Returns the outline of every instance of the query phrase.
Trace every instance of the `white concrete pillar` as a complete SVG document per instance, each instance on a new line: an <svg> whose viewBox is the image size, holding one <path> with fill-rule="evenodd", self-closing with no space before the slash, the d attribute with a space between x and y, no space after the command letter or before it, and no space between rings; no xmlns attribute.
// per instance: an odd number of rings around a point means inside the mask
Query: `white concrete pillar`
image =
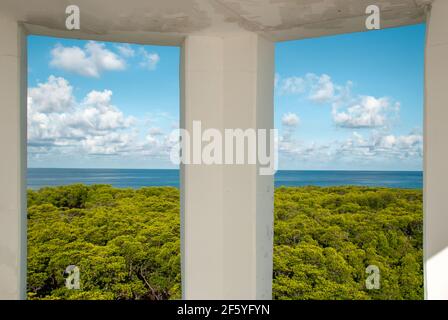
<svg viewBox="0 0 448 320"><path fill-rule="evenodd" d="M13 19L0 14L0 148L0 279L0 299L16 299L25 298L26 268L26 186L25 179L26 163L26 37L22 27Z"/></svg>
<svg viewBox="0 0 448 320"><path fill-rule="evenodd" d="M259 176L257 165L190 165L181 165L182 249L182 264L183 296L187 299L270 299L272 295L273 195L273 176ZM224 129L273 128L274 44L253 33L244 33L227 37L203 36L188 36L182 48L181 85L181 127L192 133L192 121L201 120L203 129L210 128Z"/></svg>
<svg viewBox="0 0 448 320"><path fill-rule="evenodd" d="M425 261L425 286L427 299L448 299L448 182L448 79L448 0L435 0L427 20L427 32L425 62L425 91L425 136L424 199L425 217L424 221L425 229L425 245L424 249Z"/></svg>

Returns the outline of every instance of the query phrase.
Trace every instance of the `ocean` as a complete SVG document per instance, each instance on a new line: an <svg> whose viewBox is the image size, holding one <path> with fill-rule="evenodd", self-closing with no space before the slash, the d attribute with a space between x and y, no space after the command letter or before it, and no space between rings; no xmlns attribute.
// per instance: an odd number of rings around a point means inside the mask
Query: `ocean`
<svg viewBox="0 0 448 320"><path fill-rule="evenodd" d="M179 187L179 171L166 169L73 169L39 168L28 168L27 181L28 188L37 189L48 186L52 186L67 185L76 183L91 184L109 184L115 187L126 188L140 188L146 186L170 186ZM422 189L423 183L423 173L418 171L311 171L279 170L275 176L275 187L284 186L305 186L309 185L318 186L338 186L345 185L372 186L415 189Z"/></svg>

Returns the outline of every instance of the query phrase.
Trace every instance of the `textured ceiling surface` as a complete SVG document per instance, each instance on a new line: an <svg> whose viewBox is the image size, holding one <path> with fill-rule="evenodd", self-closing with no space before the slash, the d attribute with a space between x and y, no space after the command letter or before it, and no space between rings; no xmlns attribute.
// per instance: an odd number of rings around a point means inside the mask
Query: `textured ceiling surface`
<svg viewBox="0 0 448 320"><path fill-rule="evenodd" d="M187 34L205 34L225 36L245 30L257 33L273 41L280 41L365 30L366 7L374 3L381 8L381 27L391 27L418 23L424 20L425 6L430 0L256 0L83 0L0 0L0 13L11 15L25 24L31 33L59 36L160 44L179 45ZM78 32L65 30L65 7L71 4L79 5L81 13L81 28Z"/></svg>

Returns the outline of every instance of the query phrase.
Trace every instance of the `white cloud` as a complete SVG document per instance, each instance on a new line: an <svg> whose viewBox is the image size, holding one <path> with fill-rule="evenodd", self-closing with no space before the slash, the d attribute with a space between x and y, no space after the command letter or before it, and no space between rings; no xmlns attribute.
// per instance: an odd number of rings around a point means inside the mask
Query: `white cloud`
<svg viewBox="0 0 448 320"><path fill-rule="evenodd" d="M421 159L423 155L423 137L420 133L412 132L407 135L394 135L375 131L366 138L361 134L354 132L353 136L340 145L337 151L338 155L345 156L368 158L375 158L379 157L400 159L415 158Z"/></svg>
<svg viewBox="0 0 448 320"><path fill-rule="evenodd" d="M292 76L284 78L280 80L276 80L280 83L280 94L306 94L306 98L316 103L333 103L340 100L348 95L349 95L352 84L350 80L343 86L335 84L329 75L325 74L319 75L312 73L308 73L303 77ZM281 79L279 75L277 79Z"/></svg>
<svg viewBox="0 0 448 320"><path fill-rule="evenodd" d="M303 94L309 101L320 104L327 104L332 106L331 114L334 123L337 127L346 128L376 128L388 126L396 114L397 116L401 105L387 97L377 97L366 95L354 95L351 91L353 83L349 80L343 85L336 84L332 81L331 77L325 74L319 75L313 73L309 73L302 77L289 77L281 80L280 91L281 94Z"/></svg>
<svg viewBox="0 0 448 320"><path fill-rule="evenodd" d="M304 79L300 77L288 77L286 78L281 80L280 92L282 93L295 94L303 93L305 91L306 87L306 83ZM280 82L279 77L277 77L275 81Z"/></svg>
<svg viewBox="0 0 448 320"><path fill-rule="evenodd" d="M111 103L112 92L109 89L102 92L92 91L87 95L81 103L77 103L73 96L68 99L59 95L51 96L49 94L48 99L53 101L53 104L61 106L58 110L44 108L48 103L43 99L35 99L36 96L40 97L45 91L47 87L51 84L57 92L63 89L72 91L72 88L65 79L50 76L47 82L29 90L28 117L28 138L30 145L63 146L78 146L79 142L94 136L106 136L112 132L129 128L136 121L131 117L127 117ZM57 102L54 101L59 97L61 99Z"/></svg>
<svg viewBox="0 0 448 320"><path fill-rule="evenodd" d="M282 124L285 126L291 127L295 127L299 124L300 120L297 114L293 113L289 112L291 113L287 113L282 116Z"/></svg>
<svg viewBox="0 0 448 320"><path fill-rule="evenodd" d="M144 49L142 48L140 51L140 52L142 56L142 61L140 62L140 66L149 70L155 70L160 60L160 56L156 53L153 52L149 53Z"/></svg>
<svg viewBox="0 0 448 320"><path fill-rule="evenodd" d="M341 167L352 168L352 166L370 168L376 165L383 166L387 164L393 166L399 164L413 169L421 161L423 154L423 141L422 134L418 132L412 132L406 135L392 133L391 128L399 115L400 103L389 97L378 97L370 95L356 95L352 93L353 82L349 81L342 85L336 83L326 74L319 75L309 73L301 77L296 76L281 78L277 77L278 85L276 89L280 95L291 94L299 96L302 101L329 106L328 115L332 120L334 125L339 128L364 130L368 132L363 134L355 132L348 138L325 139L321 141L301 141L294 132L293 127L287 125L295 122L292 116L282 115L283 132L279 139L279 151L282 159L297 168L297 164L315 168L328 168ZM340 131L337 136L342 136Z"/></svg>
<svg viewBox="0 0 448 320"><path fill-rule="evenodd" d="M161 128L157 127L153 127L149 129L149 134L152 136L159 136L164 134Z"/></svg>
<svg viewBox="0 0 448 320"><path fill-rule="evenodd" d="M312 74L307 75L308 80L312 83L309 98L310 100L318 102L326 102L331 101L335 98L336 90L335 86L331 79L328 75L324 74L319 76Z"/></svg>
<svg viewBox="0 0 448 320"><path fill-rule="evenodd" d="M32 104L37 112L47 113L48 112L64 112L71 108L74 104L74 99L72 93L72 88L66 79L50 76L46 83L39 83L38 86L29 90L28 95L29 104Z"/></svg>
<svg viewBox="0 0 448 320"><path fill-rule="evenodd" d="M50 65L65 71L76 73L80 75L91 77L99 77L102 71L113 71L124 70L126 67L125 61L113 52L107 49L104 44L92 41L89 41L83 49L77 46L67 47L60 45L56 45L51 51L51 58Z"/></svg>
<svg viewBox="0 0 448 320"><path fill-rule="evenodd" d="M279 142L279 151L283 157L287 157L296 161L309 161L314 163L327 164L350 162L359 163L364 162L369 164L372 160L379 162L387 160L414 160L423 158L423 137L421 133L417 132L412 132L407 135L395 135L385 132L375 131L366 137L354 131L351 137L344 140L336 140L329 142L321 143L317 143L313 141L305 142L296 139L288 134L281 136Z"/></svg>
<svg viewBox="0 0 448 320"><path fill-rule="evenodd" d="M135 50L128 44L120 44L122 45L117 45L116 47L120 55L127 58L136 56L135 55Z"/></svg>
<svg viewBox="0 0 448 320"><path fill-rule="evenodd" d="M88 136L81 141L82 148L87 154L94 155L124 155L134 153L139 150L143 149L143 146L139 140L135 132L110 132L105 135L100 135Z"/></svg>
<svg viewBox="0 0 448 320"><path fill-rule="evenodd" d="M350 128L373 128L382 127L387 125L393 113L399 112L399 103L392 103L387 97L377 98L370 96L360 96L356 102L340 111L341 108L336 105L333 106L332 115L334 123L339 127Z"/></svg>
<svg viewBox="0 0 448 320"><path fill-rule="evenodd" d="M287 132L287 133L280 136L279 140L278 149L280 154L282 158L285 157L291 159L295 162L302 161L316 161L324 162L329 161L333 158L330 148L329 144L320 144L313 141L305 142L298 140L293 136Z"/></svg>
<svg viewBox="0 0 448 320"><path fill-rule="evenodd" d="M108 90L100 91L91 91L78 103L72 93L73 89L65 79L50 76L47 82L42 83L28 91L28 149L30 154L37 156L41 154L58 153L72 154L73 156L86 155L100 155L119 156L126 155L143 156L148 155L168 159L171 143L166 135L162 133L161 129L153 128L149 130L149 134L145 137L140 137L136 119L126 115L112 104L112 91Z"/></svg>
<svg viewBox="0 0 448 320"><path fill-rule="evenodd" d="M146 147L142 151L142 155L149 156L153 158L168 159L172 147L176 144L178 140L174 140L168 135L158 134L160 133L152 134L151 132L146 135L145 139L145 143Z"/></svg>

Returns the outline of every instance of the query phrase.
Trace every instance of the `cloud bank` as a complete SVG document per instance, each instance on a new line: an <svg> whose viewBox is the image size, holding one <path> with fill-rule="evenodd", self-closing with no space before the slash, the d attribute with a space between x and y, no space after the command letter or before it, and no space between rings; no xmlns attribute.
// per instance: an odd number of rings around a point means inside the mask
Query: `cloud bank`
<svg viewBox="0 0 448 320"><path fill-rule="evenodd" d="M138 120L131 116L127 116L117 107L113 105L112 98L113 94L111 90L96 91L92 90L78 103L73 94L73 88L67 80L60 77L50 76L47 81L29 89L28 94L28 152L32 155L36 155L52 153L118 156L132 156L143 157L149 155L168 159L169 152L172 143L162 130L153 128L141 133L137 125Z"/></svg>

